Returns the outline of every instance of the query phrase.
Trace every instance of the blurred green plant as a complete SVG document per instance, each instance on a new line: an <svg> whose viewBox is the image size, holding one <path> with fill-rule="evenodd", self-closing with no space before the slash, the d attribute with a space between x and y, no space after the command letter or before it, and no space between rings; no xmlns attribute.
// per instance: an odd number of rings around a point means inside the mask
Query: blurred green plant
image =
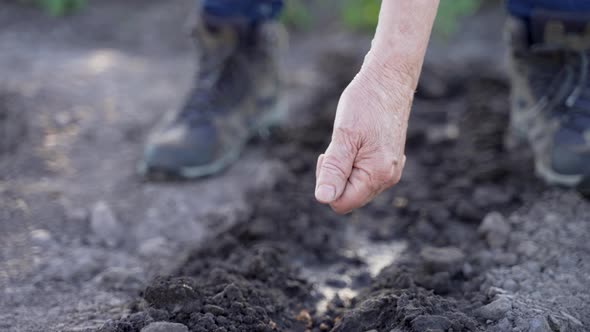
<svg viewBox="0 0 590 332"><path fill-rule="evenodd" d="M21 0L20 2L33 3L37 5L42 8L51 15L56 16L61 16L72 12L82 8L87 4L87 0Z"/></svg>
<svg viewBox="0 0 590 332"><path fill-rule="evenodd" d="M374 31L377 25L380 6L380 0L343 0L341 10L341 18L345 25L351 29L365 31ZM445 36L449 36L456 31L459 18L472 14L481 6L483 0L444 0L440 2L438 14L434 29L435 33Z"/></svg>
<svg viewBox="0 0 590 332"><path fill-rule="evenodd" d="M453 34L456 30L458 26L458 20L462 17L474 14L481 6L484 0L441 0L434 28L435 33L447 37Z"/></svg>
<svg viewBox="0 0 590 332"><path fill-rule="evenodd" d="M380 1L376 0L343 0L340 11L341 18L344 24L351 29L365 31L373 31L377 25L380 6Z"/></svg>
<svg viewBox="0 0 590 332"><path fill-rule="evenodd" d="M288 26L294 28L305 30L309 29L311 25L312 21L312 16L310 12L310 8L304 3L300 0L286 0L284 9L281 17L281 21Z"/></svg>

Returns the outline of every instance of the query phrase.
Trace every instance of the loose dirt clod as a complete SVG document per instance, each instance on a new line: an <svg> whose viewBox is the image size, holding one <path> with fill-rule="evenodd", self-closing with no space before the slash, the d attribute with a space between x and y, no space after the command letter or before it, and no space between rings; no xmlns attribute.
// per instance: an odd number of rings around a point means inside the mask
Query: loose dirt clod
<svg viewBox="0 0 590 332"><path fill-rule="evenodd" d="M465 259L465 254L460 249L452 247L435 248L433 247L424 247L420 253L421 258L424 260L427 268L434 272L447 272L453 274L461 270Z"/></svg>
<svg viewBox="0 0 590 332"><path fill-rule="evenodd" d="M499 320L505 316L508 311L512 308L512 303L509 298L504 297L500 297L500 298L482 307L476 311L477 316L485 321L489 320L494 321Z"/></svg>
<svg viewBox="0 0 590 332"><path fill-rule="evenodd" d="M508 242L511 229L509 225L501 214L497 212L490 212L484 219L478 230L479 234L485 237L488 244L491 248L499 248L503 246Z"/></svg>

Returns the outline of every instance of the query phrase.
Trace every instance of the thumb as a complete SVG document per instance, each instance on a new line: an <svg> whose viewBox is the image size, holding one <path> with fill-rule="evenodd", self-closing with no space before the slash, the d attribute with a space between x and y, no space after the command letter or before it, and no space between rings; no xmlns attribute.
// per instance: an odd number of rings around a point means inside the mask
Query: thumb
<svg viewBox="0 0 590 332"><path fill-rule="evenodd" d="M331 203L338 199L343 193L352 171L353 166L357 151L356 145L350 143L350 139L341 135L335 135L324 155L320 156L318 163L317 180L315 194L317 200L322 203L327 204Z"/></svg>

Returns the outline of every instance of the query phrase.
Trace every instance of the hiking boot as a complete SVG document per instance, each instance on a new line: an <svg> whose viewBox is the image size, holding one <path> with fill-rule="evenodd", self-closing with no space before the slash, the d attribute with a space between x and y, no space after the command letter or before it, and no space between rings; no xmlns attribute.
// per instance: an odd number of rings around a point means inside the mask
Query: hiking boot
<svg viewBox="0 0 590 332"><path fill-rule="evenodd" d="M529 23L512 17L506 25L510 44L511 80L512 85L510 127L512 142L517 138L526 141L533 149L537 174L548 183L572 187L587 182L590 174L590 27L590 15L570 14L566 15L544 12L539 12L534 14Z"/></svg>
<svg viewBox="0 0 590 332"><path fill-rule="evenodd" d="M194 30L193 34L199 53L199 70L196 76L194 87L184 105L179 111L167 115L149 138L145 149L144 158L139 167L139 173L149 177L160 175L191 179L215 174L223 170L237 160L246 143L257 133L265 130L279 120L281 114L280 99L281 86L278 68L278 54L285 35L278 23L266 23L255 26L249 25L220 25L214 26L201 23Z"/></svg>

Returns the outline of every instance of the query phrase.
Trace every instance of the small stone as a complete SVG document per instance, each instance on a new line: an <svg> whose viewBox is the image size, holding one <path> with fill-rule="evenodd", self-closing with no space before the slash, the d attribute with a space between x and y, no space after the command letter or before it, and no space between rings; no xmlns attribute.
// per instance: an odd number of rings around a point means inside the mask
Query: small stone
<svg viewBox="0 0 590 332"><path fill-rule="evenodd" d="M227 314L226 313L225 309L222 308L222 307L215 305L208 304L203 307L203 308L205 311L211 313L216 316L223 315Z"/></svg>
<svg viewBox="0 0 590 332"><path fill-rule="evenodd" d="M538 252L539 248L534 242L530 241L525 241L521 243L520 243L516 249L517 252L521 255L528 258L533 256Z"/></svg>
<svg viewBox="0 0 590 332"><path fill-rule="evenodd" d="M493 286L489 288L487 292L487 296L490 298L495 298L496 296L503 295L507 294L507 291L504 289L497 287L493 287Z"/></svg>
<svg viewBox="0 0 590 332"><path fill-rule="evenodd" d="M452 274L458 272L462 269L465 258L465 254L459 249L455 247L442 247L438 248L432 247L427 247L421 250L420 255L425 262L427 268L434 272L448 272Z"/></svg>
<svg viewBox="0 0 590 332"><path fill-rule="evenodd" d="M99 201L94 205L92 209L90 222L92 231L97 238L103 243L110 247L115 247L122 241L123 233L122 227L118 221L109 205L103 201Z"/></svg>
<svg viewBox="0 0 590 332"><path fill-rule="evenodd" d="M48 246L52 244L53 242L53 238L50 232L46 230L42 229L37 229L32 231L31 230L30 236L33 243L33 244L41 246Z"/></svg>
<svg viewBox="0 0 590 332"><path fill-rule="evenodd" d="M511 227L505 219L500 213L496 212L489 212L483 220L478 230L478 233L483 236L484 236L488 244L491 248L500 248L504 246L507 242L511 231Z"/></svg>
<svg viewBox="0 0 590 332"><path fill-rule="evenodd" d="M295 319L300 322L304 324L307 328L311 328L313 324L313 321L311 316L307 310L301 310L299 314L297 315Z"/></svg>
<svg viewBox="0 0 590 332"><path fill-rule="evenodd" d="M182 324L177 323L163 322L155 322L150 324L142 329L141 328L141 332L189 332L189 331L188 327Z"/></svg>
<svg viewBox="0 0 590 332"><path fill-rule="evenodd" d="M480 308L476 313L481 319L495 321L502 319L508 311L512 309L512 303L508 298L504 297L500 297L500 298Z"/></svg>
<svg viewBox="0 0 590 332"><path fill-rule="evenodd" d="M436 315L421 315L414 319L411 323L413 330L417 332L421 332L429 330L441 330L445 331L449 329L452 325L451 321L445 317Z"/></svg>
<svg viewBox="0 0 590 332"><path fill-rule="evenodd" d="M529 323L529 325L528 332L553 332L547 321L544 317L534 317Z"/></svg>
<svg viewBox="0 0 590 332"><path fill-rule="evenodd" d="M138 249L139 254L144 257L158 257L167 256L170 249L168 245L168 241L162 237L157 237L146 240L141 244Z"/></svg>
<svg viewBox="0 0 590 332"><path fill-rule="evenodd" d="M395 208L402 209L407 207L409 203L409 201L407 197L400 196L396 196L393 201L392 204Z"/></svg>

